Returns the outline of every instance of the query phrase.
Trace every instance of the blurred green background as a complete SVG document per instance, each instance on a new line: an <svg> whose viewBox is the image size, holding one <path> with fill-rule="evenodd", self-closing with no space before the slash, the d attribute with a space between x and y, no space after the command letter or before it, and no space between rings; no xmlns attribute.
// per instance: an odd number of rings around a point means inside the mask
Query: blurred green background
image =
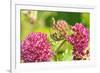
<svg viewBox="0 0 100 73"><path fill-rule="evenodd" d="M50 36L50 34L53 32L50 32L50 30L52 23L52 18L55 18L55 21L60 20L66 20L64 21L68 22L69 25L74 25L76 23L83 23L86 28L87 26L88 30L90 26L90 14L86 12L80 12L82 13L78 12L63 12L47 11L41 11L37 10L39 11L29 10L21 10L20 13L20 23L21 29L20 38L22 42L27 36L30 32L42 32L48 34L48 38L52 45L52 50L55 51L58 47L64 40L58 41L54 41ZM60 51L59 49L56 54L57 54L56 56L52 58L52 61L61 61L70 60L68 61L72 60L72 45L70 45L67 41L60 47Z"/></svg>

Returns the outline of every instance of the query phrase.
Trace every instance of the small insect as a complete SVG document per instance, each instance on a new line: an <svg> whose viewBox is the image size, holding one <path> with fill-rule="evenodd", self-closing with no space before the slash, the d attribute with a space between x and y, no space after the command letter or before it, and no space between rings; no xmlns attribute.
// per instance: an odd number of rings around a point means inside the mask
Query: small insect
<svg viewBox="0 0 100 73"><path fill-rule="evenodd" d="M24 10L23 13L25 15L28 17L31 24L34 24L37 18L37 11L28 10Z"/></svg>

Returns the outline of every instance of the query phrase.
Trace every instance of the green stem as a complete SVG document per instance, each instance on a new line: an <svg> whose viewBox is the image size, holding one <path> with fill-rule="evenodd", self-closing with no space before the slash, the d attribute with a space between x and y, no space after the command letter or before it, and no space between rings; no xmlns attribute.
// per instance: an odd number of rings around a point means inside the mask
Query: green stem
<svg viewBox="0 0 100 73"><path fill-rule="evenodd" d="M57 52L62 46L66 41L65 39L63 42L62 40L62 42L58 47L55 52L56 56L55 54L55 60L57 61L58 60L57 56Z"/></svg>
<svg viewBox="0 0 100 73"><path fill-rule="evenodd" d="M58 47L55 52L56 54L57 52L62 46L66 41L67 40L63 40L62 42Z"/></svg>

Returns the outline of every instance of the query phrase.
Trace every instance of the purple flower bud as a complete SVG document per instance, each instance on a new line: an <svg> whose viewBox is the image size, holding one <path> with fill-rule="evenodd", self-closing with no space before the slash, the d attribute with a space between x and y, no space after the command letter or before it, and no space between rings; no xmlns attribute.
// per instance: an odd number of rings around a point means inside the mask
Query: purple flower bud
<svg viewBox="0 0 100 73"><path fill-rule="evenodd" d="M35 33L33 32L32 34L31 32L21 44L21 61L22 59L25 63L28 62L41 62L50 61L50 59L52 56L52 52L50 43L47 41L47 35L43 33L39 32L40 33Z"/></svg>
<svg viewBox="0 0 100 73"><path fill-rule="evenodd" d="M84 51L88 46L89 36L89 32L87 28L86 29L84 25L80 23L76 23L73 27L72 25L72 29L74 32L75 33L70 36L68 36L66 37L67 41L69 41L73 46L73 59L76 59L75 56L77 57L77 56L81 58L85 55Z"/></svg>

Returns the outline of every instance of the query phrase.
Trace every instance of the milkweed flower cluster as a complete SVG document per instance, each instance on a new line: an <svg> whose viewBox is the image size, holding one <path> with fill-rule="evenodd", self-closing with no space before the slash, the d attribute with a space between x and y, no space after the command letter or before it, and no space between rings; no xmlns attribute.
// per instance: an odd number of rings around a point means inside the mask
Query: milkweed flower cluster
<svg viewBox="0 0 100 73"><path fill-rule="evenodd" d="M87 28L82 24L80 23L76 23L73 27L72 25L72 29L74 32L75 33L70 36L66 36L68 37L66 38L68 42L69 41L73 46L73 59L75 60L79 60L83 58L83 57L88 53L84 51L87 50L89 52L86 48L88 47L89 37L89 32Z"/></svg>
<svg viewBox="0 0 100 73"><path fill-rule="evenodd" d="M52 52L50 43L47 41L47 34L41 33L42 32L36 33L32 32L34 33L30 33L26 38L21 44L21 59L24 63L29 62L41 62L50 61L50 59L52 56Z"/></svg>
<svg viewBox="0 0 100 73"><path fill-rule="evenodd" d="M63 20L59 20L61 21L57 21L56 25L54 25L55 27L56 30L57 28L58 32L59 30L62 35L63 36L64 36L67 41L72 44L73 48L73 60L78 60L87 59L89 54L89 48L86 47L88 47L89 39L89 32L87 28L81 23L77 23L73 26L69 27L67 22ZM72 30L74 32L70 35L69 36L67 32L66 32L68 30ZM67 29L66 28L67 26Z"/></svg>

